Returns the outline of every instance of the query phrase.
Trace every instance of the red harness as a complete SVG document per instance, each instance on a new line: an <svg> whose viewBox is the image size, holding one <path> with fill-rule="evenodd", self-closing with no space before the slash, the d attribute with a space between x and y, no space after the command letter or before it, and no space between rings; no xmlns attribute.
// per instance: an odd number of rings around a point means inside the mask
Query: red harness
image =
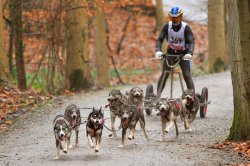
<svg viewBox="0 0 250 166"><path fill-rule="evenodd" d="M93 136L95 137L96 136L97 128L93 128L94 134ZM103 126L105 124L105 120L106 119L102 118L101 123Z"/></svg>
<svg viewBox="0 0 250 166"><path fill-rule="evenodd" d="M173 100L169 101L173 104L178 111L181 111L181 104L175 100Z"/></svg>

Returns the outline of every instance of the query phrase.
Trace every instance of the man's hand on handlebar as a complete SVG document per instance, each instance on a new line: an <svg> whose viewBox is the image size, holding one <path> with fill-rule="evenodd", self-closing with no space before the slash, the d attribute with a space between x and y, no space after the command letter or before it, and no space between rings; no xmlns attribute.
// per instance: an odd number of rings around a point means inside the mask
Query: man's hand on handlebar
<svg viewBox="0 0 250 166"><path fill-rule="evenodd" d="M155 58L158 59L162 59L163 57L163 53L161 51L157 51L155 54Z"/></svg>
<svg viewBox="0 0 250 166"><path fill-rule="evenodd" d="M190 54L186 54L183 56L183 60L187 60L191 61L192 59L192 55Z"/></svg>

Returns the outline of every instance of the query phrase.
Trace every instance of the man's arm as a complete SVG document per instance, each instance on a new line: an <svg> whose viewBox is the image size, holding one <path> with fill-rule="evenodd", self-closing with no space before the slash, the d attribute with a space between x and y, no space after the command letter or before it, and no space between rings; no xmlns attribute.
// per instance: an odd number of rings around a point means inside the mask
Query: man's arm
<svg viewBox="0 0 250 166"><path fill-rule="evenodd" d="M162 51L162 44L164 39L168 34L168 24L166 24L163 28L156 42L156 51Z"/></svg>
<svg viewBox="0 0 250 166"><path fill-rule="evenodd" d="M195 42L194 38L193 33L189 25L186 25L184 33L185 35L185 39L186 43L185 44L187 47L187 53L193 55L194 48Z"/></svg>

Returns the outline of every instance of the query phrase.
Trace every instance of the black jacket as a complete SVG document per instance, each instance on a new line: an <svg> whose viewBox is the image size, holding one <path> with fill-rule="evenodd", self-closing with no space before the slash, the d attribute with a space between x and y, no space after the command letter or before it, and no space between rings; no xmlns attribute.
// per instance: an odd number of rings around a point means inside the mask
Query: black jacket
<svg viewBox="0 0 250 166"><path fill-rule="evenodd" d="M189 53L189 54L193 55L194 47L195 43L193 34L190 26L186 24L184 32L185 42L186 49L183 51L176 51L172 49L168 48L167 51L167 53L172 54L185 54ZM168 29L169 23L167 23L163 28L156 42L156 51L162 51L162 45L164 38L168 39ZM172 25L173 29L175 32L179 31L182 25L181 24L177 26Z"/></svg>

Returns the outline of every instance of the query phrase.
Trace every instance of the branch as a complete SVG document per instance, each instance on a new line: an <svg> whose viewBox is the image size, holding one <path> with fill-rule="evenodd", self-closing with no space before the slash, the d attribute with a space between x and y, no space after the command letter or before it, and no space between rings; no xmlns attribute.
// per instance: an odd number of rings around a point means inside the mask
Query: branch
<svg viewBox="0 0 250 166"><path fill-rule="evenodd" d="M4 16L2 16L5 21L6 21L9 26L11 26L11 20L7 18L3 15Z"/></svg>
<svg viewBox="0 0 250 166"><path fill-rule="evenodd" d="M126 33L129 22L131 18L131 16L129 13L129 17L128 17L122 30L122 36L117 47L116 52L118 54L119 54L121 50L122 44L126 36Z"/></svg>
<svg viewBox="0 0 250 166"><path fill-rule="evenodd" d="M30 84L28 85L28 89L30 89L33 83L37 76L41 66L43 63L42 62L44 61L47 50L49 46L48 44L44 49L41 60L40 61L38 65L38 67L35 74L31 80Z"/></svg>
<svg viewBox="0 0 250 166"><path fill-rule="evenodd" d="M111 60L114 67L115 72L119 80L119 83L123 85L124 85L124 83L121 78L119 73L116 67L115 61L113 55L112 57L112 52L111 48L109 44L109 31L108 24L106 19L105 17L106 27L106 35L107 41L106 39L106 44L108 48Z"/></svg>

